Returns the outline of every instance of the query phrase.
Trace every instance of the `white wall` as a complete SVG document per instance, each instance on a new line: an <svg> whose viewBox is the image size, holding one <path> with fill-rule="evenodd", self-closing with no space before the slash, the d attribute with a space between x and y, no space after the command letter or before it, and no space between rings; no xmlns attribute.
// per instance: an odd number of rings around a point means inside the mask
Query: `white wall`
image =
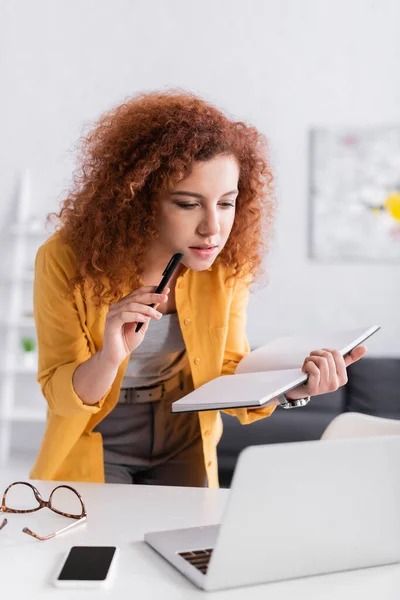
<svg viewBox="0 0 400 600"><path fill-rule="evenodd" d="M400 267L382 264L323 265L307 259L308 163L307 133L310 127L363 126L400 123L400 37L398 31L400 8L399 0L252 0L203 0L197 3L180 0L3 0L0 10L1 55L0 78L3 89L0 99L0 156L2 188L0 208L0 224L4 216L18 172L28 164L32 170L35 213L55 209L69 184L74 162L74 147L85 123L98 117L100 113L140 90L178 86L198 92L235 117L247 120L259 127L270 138L280 206L270 267L269 285L251 299L248 332L253 346L279 334L332 326L346 326L381 323L383 330L370 345L371 354L400 355Z"/></svg>

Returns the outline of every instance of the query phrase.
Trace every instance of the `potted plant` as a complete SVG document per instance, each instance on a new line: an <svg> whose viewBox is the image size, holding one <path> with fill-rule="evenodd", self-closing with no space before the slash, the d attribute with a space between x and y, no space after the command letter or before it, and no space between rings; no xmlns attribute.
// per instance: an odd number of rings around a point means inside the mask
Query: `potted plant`
<svg viewBox="0 0 400 600"><path fill-rule="evenodd" d="M36 365L37 358L36 347L36 342L35 338L29 336L21 337L21 343L24 353L24 364L28 367L32 367Z"/></svg>

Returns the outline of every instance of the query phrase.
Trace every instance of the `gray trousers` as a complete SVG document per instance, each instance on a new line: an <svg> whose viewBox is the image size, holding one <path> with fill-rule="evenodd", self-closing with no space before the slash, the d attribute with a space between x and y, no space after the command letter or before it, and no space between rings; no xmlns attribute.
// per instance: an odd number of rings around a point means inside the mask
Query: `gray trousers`
<svg viewBox="0 0 400 600"><path fill-rule="evenodd" d="M96 428L103 436L105 483L121 483L203 487L207 485L203 448L199 422L198 413L185 413L171 414L171 404L193 390L193 382L190 372L185 371L183 379L183 390L178 387L167 393L161 400L150 402L126 404L118 403L110 414L101 421Z"/></svg>

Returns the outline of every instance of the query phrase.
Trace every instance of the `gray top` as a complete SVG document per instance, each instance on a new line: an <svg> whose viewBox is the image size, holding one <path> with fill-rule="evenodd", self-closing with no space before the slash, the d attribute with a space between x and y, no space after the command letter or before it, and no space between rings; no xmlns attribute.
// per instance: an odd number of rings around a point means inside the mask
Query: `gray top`
<svg viewBox="0 0 400 600"><path fill-rule="evenodd" d="M143 387L153 385L172 377L182 370L187 361L187 355L177 313L163 315L159 321L152 320L141 345L131 354L120 389Z"/></svg>

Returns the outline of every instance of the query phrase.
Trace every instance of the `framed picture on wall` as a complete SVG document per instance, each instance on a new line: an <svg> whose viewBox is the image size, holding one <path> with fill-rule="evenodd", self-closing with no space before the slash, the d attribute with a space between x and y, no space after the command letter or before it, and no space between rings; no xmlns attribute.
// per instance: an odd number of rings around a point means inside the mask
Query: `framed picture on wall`
<svg viewBox="0 0 400 600"><path fill-rule="evenodd" d="M330 262L371 261L400 262L400 126L333 131L320 129L310 130L310 219L309 254L314 260Z"/></svg>

